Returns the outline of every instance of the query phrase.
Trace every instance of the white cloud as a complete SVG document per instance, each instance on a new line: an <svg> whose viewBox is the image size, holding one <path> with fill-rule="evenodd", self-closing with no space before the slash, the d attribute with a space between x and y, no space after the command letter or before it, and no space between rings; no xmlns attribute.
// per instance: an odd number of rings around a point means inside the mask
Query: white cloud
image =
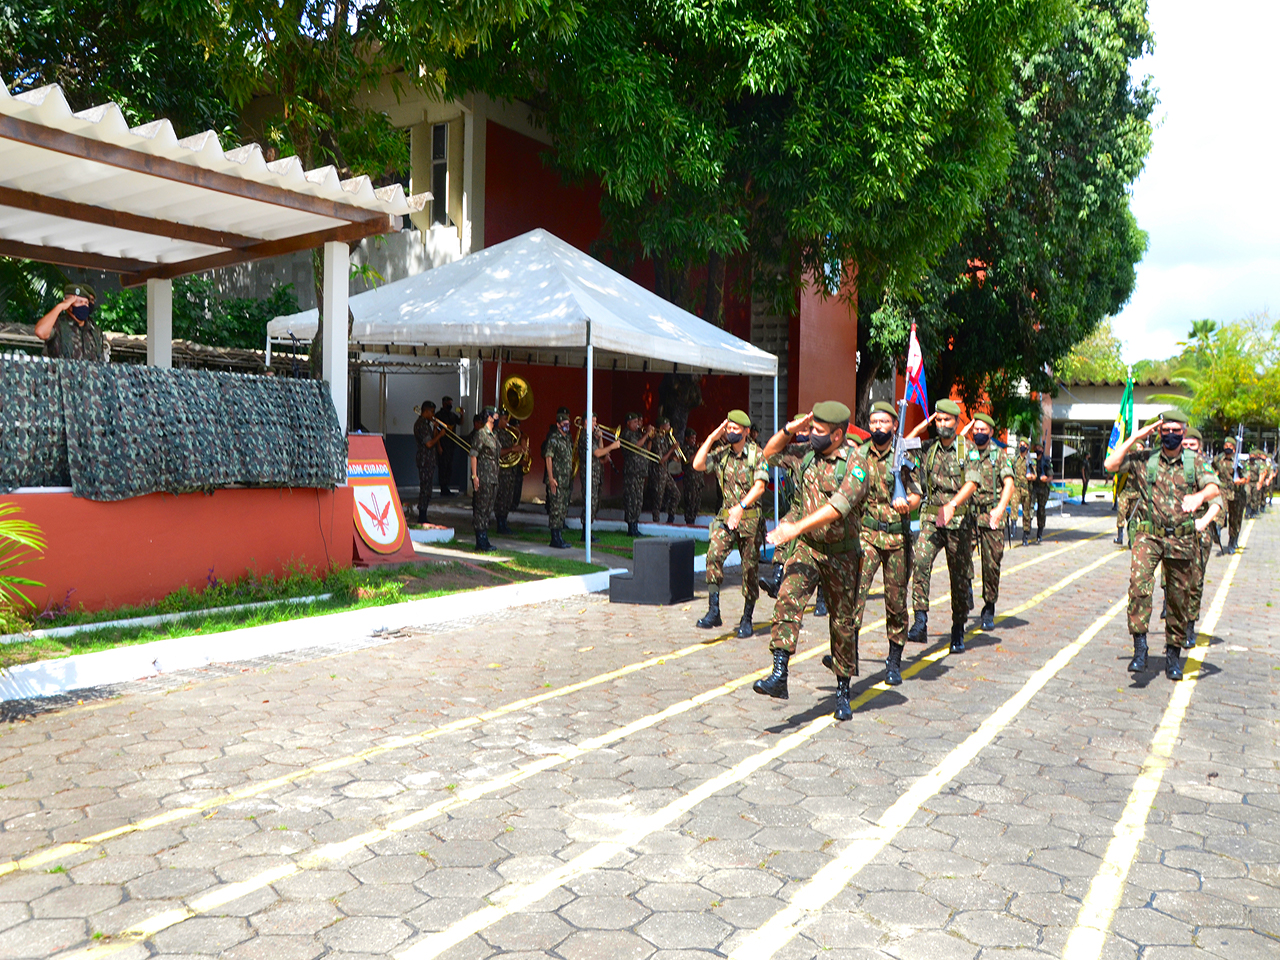
<svg viewBox="0 0 1280 960"><path fill-rule="evenodd" d="M1146 169L1135 186L1132 206L1141 227L1149 232L1150 243L1133 298L1113 323L1123 342L1126 362L1170 356L1189 330L1190 321L1204 317L1225 321L1280 304L1280 180L1276 169L1280 146L1280 84L1276 83L1273 44L1280 31L1280 5L1268 0L1223 0L1211 9L1188 0L1150 0L1150 18L1156 37L1156 53L1135 66L1135 74L1152 73L1161 95L1153 146Z"/></svg>

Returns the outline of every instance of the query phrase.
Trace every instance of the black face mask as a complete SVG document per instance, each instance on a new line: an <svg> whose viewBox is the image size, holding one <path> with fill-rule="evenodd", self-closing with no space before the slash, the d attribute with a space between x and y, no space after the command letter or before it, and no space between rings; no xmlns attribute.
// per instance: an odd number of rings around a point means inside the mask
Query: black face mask
<svg viewBox="0 0 1280 960"><path fill-rule="evenodd" d="M734 445L741 441L744 436L742 432L732 432L726 431L724 436L726 441L731 445Z"/></svg>
<svg viewBox="0 0 1280 960"><path fill-rule="evenodd" d="M563 421L558 424L559 430L563 433L569 433L570 425L568 421Z"/></svg>
<svg viewBox="0 0 1280 960"><path fill-rule="evenodd" d="M824 435L810 434L809 439L809 444L814 451L818 453L823 453L830 447L833 441L833 434L828 434Z"/></svg>
<svg viewBox="0 0 1280 960"><path fill-rule="evenodd" d="M1019 447L1019 452L1023 454L1025 454L1028 452L1028 448L1024 445Z"/></svg>
<svg viewBox="0 0 1280 960"><path fill-rule="evenodd" d="M937 435L940 439L953 439L956 435L956 430L954 426L944 427L940 426L935 427Z"/></svg>
<svg viewBox="0 0 1280 960"><path fill-rule="evenodd" d="M1176 450L1181 444L1183 439L1183 435L1178 433L1161 434L1161 442L1165 450Z"/></svg>
<svg viewBox="0 0 1280 960"><path fill-rule="evenodd" d="M990 442L991 434L974 432L973 435L974 444L980 447L985 447Z"/></svg>
<svg viewBox="0 0 1280 960"><path fill-rule="evenodd" d="M70 312L75 319L80 322L84 322L88 320L93 310L92 305L75 305L70 308Z"/></svg>
<svg viewBox="0 0 1280 960"><path fill-rule="evenodd" d="M878 430L872 430L870 433L873 443L877 446L885 446L893 436L892 431Z"/></svg>

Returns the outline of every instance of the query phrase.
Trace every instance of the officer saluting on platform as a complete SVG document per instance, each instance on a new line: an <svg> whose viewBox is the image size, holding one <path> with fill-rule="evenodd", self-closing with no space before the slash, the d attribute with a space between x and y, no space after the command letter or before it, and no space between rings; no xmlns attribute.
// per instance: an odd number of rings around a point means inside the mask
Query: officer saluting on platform
<svg viewBox="0 0 1280 960"><path fill-rule="evenodd" d="M1189 620L1189 603L1193 577L1198 573L1198 535L1209 523L1208 519L1194 520L1193 515L1209 500L1219 495L1218 477L1197 453L1182 448L1187 417L1176 410L1167 412L1160 419L1136 432L1109 455L1104 464L1110 472L1127 474L1141 498L1142 519L1134 524L1127 619L1134 644L1134 656L1127 669L1141 673L1147 666L1147 631L1151 615L1156 565L1163 563L1166 577L1168 615L1166 621L1166 676L1175 681L1183 678L1179 659ZM1135 442L1159 430L1160 447L1150 452L1130 452Z"/></svg>

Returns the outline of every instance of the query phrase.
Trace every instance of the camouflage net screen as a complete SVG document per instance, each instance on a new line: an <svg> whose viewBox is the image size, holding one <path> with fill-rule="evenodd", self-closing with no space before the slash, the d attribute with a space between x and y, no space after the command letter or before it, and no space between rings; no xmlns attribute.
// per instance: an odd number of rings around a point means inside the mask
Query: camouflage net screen
<svg viewBox="0 0 1280 960"><path fill-rule="evenodd" d="M24 486L70 486L75 495L108 502L156 492L182 493L230 486L333 487L346 477L346 439L339 426L326 385L316 381L78 361L34 362L0 360L0 493Z"/></svg>

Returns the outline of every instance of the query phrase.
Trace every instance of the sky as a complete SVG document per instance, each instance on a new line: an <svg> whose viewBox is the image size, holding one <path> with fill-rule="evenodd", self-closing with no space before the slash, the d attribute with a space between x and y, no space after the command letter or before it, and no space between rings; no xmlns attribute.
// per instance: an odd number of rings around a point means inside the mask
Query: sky
<svg viewBox="0 0 1280 960"><path fill-rule="evenodd" d="M1146 167L1133 189L1132 210L1150 239L1147 255L1137 269L1137 284L1132 298L1112 322L1123 344L1123 360L1162 359L1177 353L1193 319L1207 318L1225 322L1268 309L1280 315L1280 74L1276 67L1276 39L1280 34L1280 4L1273 0L1222 0L1210 5L1189 0L1149 0L1149 19L1156 37L1156 52L1134 65L1135 75L1152 74L1161 98L1153 117L1157 125Z"/></svg>

